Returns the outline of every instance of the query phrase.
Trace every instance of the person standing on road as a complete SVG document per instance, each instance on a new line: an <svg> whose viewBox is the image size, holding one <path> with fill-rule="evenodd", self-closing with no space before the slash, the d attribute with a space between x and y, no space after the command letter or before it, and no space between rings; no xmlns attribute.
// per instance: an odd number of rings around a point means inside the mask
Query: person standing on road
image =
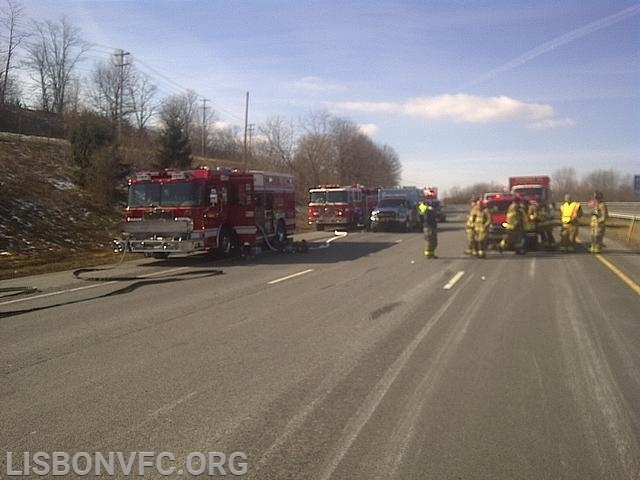
<svg viewBox="0 0 640 480"><path fill-rule="evenodd" d="M608 210L603 198L603 193L597 190L594 194L593 207L590 225L591 233L591 243L589 248L589 252L594 253L602 253L603 240L606 228L606 223L608 216Z"/></svg>
<svg viewBox="0 0 640 480"><path fill-rule="evenodd" d="M478 258L486 258L486 252L488 236L488 231L491 221L491 215L486 205L482 205L482 202L478 202L477 211L475 217L473 229L474 235L474 250Z"/></svg>
<svg viewBox="0 0 640 480"><path fill-rule="evenodd" d="M418 203L417 207L419 222L421 226L424 224L424 217L426 210L427 212L428 207L424 200L422 198Z"/></svg>
<svg viewBox="0 0 640 480"><path fill-rule="evenodd" d="M464 253L468 255L476 255L477 253L475 248L474 233L474 228L476 216L480 213L479 204L479 199L475 197L471 198L469 214L468 212L465 229L467 243Z"/></svg>
<svg viewBox="0 0 640 480"><path fill-rule="evenodd" d="M540 205L539 216L539 224L541 241L545 248L552 249L555 245L555 240L553 234L553 211L555 211L555 207L544 204Z"/></svg>
<svg viewBox="0 0 640 480"><path fill-rule="evenodd" d="M437 220L435 208L423 202L419 207L419 213L423 219L423 223L422 224L425 241L424 254L426 258L430 259L437 258L435 254L435 250L437 246Z"/></svg>
<svg viewBox="0 0 640 480"><path fill-rule="evenodd" d="M580 203L571 199L571 195L567 193L564 198L564 202L560 205L561 221L561 231L560 252L572 252L575 250L576 240L578 232L578 222L582 214Z"/></svg>
<svg viewBox="0 0 640 480"><path fill-rule="evenodd" d="M525 252L524 247L524 225L526 214L521 207L519 199L515 199L509 206L506 213L506 219L502 225L505 229L505 233L499 244L499 248L501 252L505 250L512 249L518 254L522 254Z"/></svg>
<svg viewBox="0 0 640 480"><path fill-rule="evenodd" d="M540 211L540 206L536 200L530 200L527 212L527 220L526 242L525 240L526 249L530 251L538 249L539 240L539 236L541 232L540 222L541 218Z"/></svg>

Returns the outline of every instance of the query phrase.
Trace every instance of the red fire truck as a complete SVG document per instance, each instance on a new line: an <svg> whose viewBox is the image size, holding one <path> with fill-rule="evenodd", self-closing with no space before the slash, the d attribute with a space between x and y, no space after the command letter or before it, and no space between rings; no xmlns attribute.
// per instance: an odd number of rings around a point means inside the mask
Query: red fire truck
<svg viewBox="0 0 640 480"><path fill-rule="evenodd" d="M192 169L168 169L140 172L129 179L128 203L121 226L122 238L114 241L116 249L150 254L157 258L165 258L172 253L188 253L206 251L218 251L227 256L240 247L251 247L271 242L282 244L295 230L295 198L293 177L287 174L258 171L242 171L226 169L209 169L205 167Z"/></svg>
<svg viewBox="0 0 640 480"><path fill-rule="evenodd" d="M509 190L512 194L517 195L524 199L529 201L533 200L541 204L547 204L551 201L550 180L550 176L531 176L509 177Z"/></svg>
<svg viewBox="0 0 640 480"><path fill-rule="evenodd" d="M348 186L332 185L322 185L309 189L308 218L309 225L315 225L317 230L323 230L327 227L334 228L355 228L363 226L368 227L370 213L377 202L377 189L371 189L358 184Z"/></svg>

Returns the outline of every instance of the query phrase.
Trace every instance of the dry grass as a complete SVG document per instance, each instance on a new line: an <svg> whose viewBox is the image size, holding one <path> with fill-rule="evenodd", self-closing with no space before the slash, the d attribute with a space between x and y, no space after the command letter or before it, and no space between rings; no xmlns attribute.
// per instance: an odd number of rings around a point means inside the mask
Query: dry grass
<svg viewBox="0 0 640 480"><path fill-rule="evenodd" d="M106 256L120 214L112 208L100 205L88 194L74 184L74 170L69 161L69 146L67 142L7 134L0 134L0 164L3 174L0 180L0 279L8 278L63 269L82 261L97 262Z"/></svg>
<svg viewBox="0 0 640 480"><path fill-rule="evenodd" d="M632 225L630 220L616 219L608 219L605 237L605 244L607 238L612 239L631 249L635 250L640 249L640 221L636 221L634 225Z"/></svg>

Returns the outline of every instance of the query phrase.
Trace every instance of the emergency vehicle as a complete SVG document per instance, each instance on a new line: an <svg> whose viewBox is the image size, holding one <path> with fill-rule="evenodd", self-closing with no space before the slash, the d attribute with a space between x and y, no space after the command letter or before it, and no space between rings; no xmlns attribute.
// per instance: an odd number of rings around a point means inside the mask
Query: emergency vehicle
<svg viewBox="0 0 640 480"><path fill-rule="evenodd" d="M541 204L547 204L551 201L550 176L531 176L509 177L509 190L513 195L517 195L521 198L528 201L535 201Z"/></svg>
<svg viewBox="0 0 640 480"><path fill-rule="evenodd" d="M308 225L315 225L317 230L323 230L327 227L334 228L347 228L368 227L370 213L377 201L377 190L368 188L362 185L356 184L350 186L330 185L322 185L309 189L308 216Z"/></svg>
<svg viewBox="0 0 640 480"><path fill-rule="evenodd" d="M293 175L261 171L241 171L221 168L213 169L203 167L192 169L164 169L140 172L129 179L128 202L121 227L122 237L114 241L116 249L149 254L157 258L165 258L172 253L187 253L207 251L218 251L227 256L240 247L252 247L268 243L283 244L295 229L295 197Z"/></svg>
<svg viewBox="0 0 640 480"><path fill-rule="evenodd" d="M424 196L422 191L415 187L403 187L401 188L383 188L378 191L378 201L370 216L371 226L372 231L399 229L406 231L417 230L420 226L420 220L417 208L418 203Z"/></svg>
<svg viewBox="0 0 640 480"><path fill-rule="evenodd" d="M486 199L481 200L481 208L487 208L490 214L491 221L488 230L488 240L489 248L495 247L506 234L506 230L503 225L506 220L506 214L509 207L517 198L515 195L499 193L493 193Z"/></svg>

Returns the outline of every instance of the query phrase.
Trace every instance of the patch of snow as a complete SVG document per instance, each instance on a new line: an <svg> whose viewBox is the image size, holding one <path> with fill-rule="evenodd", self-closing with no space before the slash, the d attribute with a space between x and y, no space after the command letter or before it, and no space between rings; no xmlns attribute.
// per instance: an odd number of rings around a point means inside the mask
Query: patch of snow
<svg viewBox="0 0 640 480"><path fill-rule="evenodd" d="M52 178L48 180L52 183L55 188L59 190L68 190L75 189L76 187L74 183L68 180L62 179Z"/></svg>

